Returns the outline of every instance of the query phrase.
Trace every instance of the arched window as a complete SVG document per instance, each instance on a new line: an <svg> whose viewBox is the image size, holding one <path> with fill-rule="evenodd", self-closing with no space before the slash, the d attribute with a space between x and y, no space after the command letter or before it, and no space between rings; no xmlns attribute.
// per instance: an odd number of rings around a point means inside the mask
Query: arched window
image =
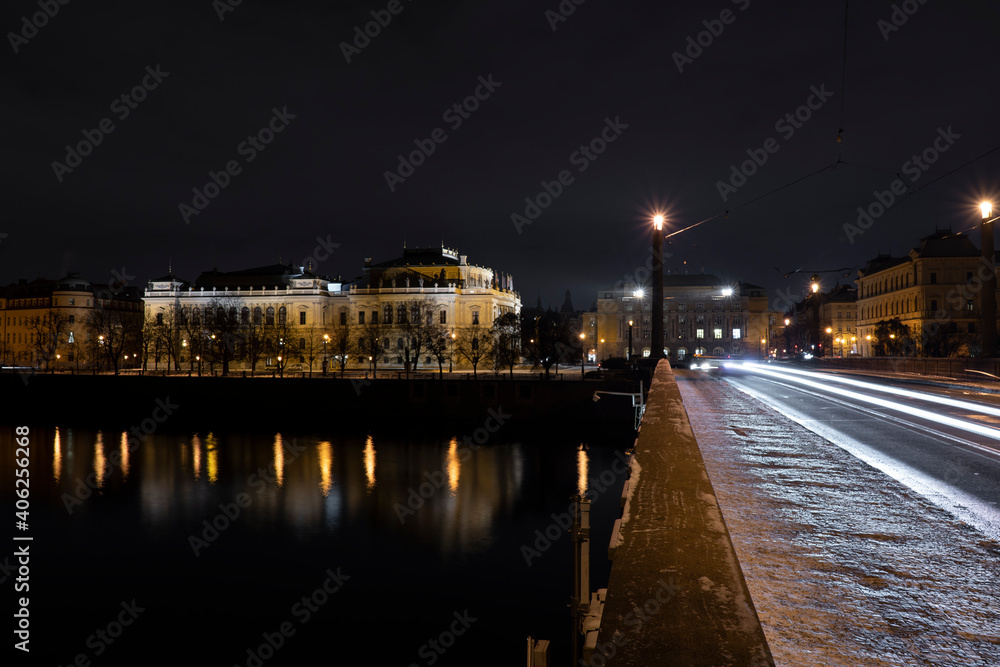
<svg viewBox="0 0 1000 667"><path fill-rule="evenodd" d="M250 318L250 311L248 307L243 307L241 311L240 318L241 324L245 325L249 324Z"/></svg>
<svg viewBox="0 0 1000 667"><path fill-rule="evenodd" d="M285 306L281 306L278 311L278 324L286 324L287 320L287 311Z"/></svg>
<svg viewBox="0 0 1000 667"><path fill-rule="evenodd" d="M237 321L238 315L237 308L233 305L229 310L229 322L234 325ZM221 313L221 308L220 311Z"/></svg>
<svg viewBox="0 0 1000 667"><path fill-rule="evenodd" d="M401 304L397 306L397 322L400 324L405 324L407 320L407 313L406 309L404 305Z"/></svg>
<svg viewBox="0 0 1000 667"><path fill-rule="evenodd" d="M439 323L442 324L446 324L447 322L447 311L443 310L441 310L439 316Z"/></svg>
<svg viewBox="0 0 1000 667"><path fill-rule="evenodd" d="M201 324L201 312L199 307L195 307L193 310L192 319L192 323L197 326Z"/></svg>
<svg viewBox="0 0 1000 667"><path fill-rule="evenodd" d="M397 349L403 350L404 346L404 342L402 337L401 337L397 339Z"/></svg>
<svg viewBox="0 0 1000 667"><path fill-rule="evenodd" d="M253 322L256 326L262 324L262 311L260 307L255 307L253 311Z"/></svg>
<svg viewBox="0 0 1000 667"><path fill-rule="evenodd" d="M383 338L382 349L386 350L390 349L390 342L388 337Z"/></svg>
<svg viewBox="0 0 1000 667"><path fill-rule="evenodd" d="M210 306L205 308L205 325L212 325L214 320L214 309Z"/></svg>
<svg viewBox="0 0 1000 667"><path fill-rule="evenodd" d="M414 323L419 324L420 320L420 308L418 304L413 304L411 307L411 321Z"/></svg>
<svg viewBox="0 0 1000 667"><path fill-rule="evenodd" d="M391 305L385 305L383 315L384 324L392 324L393 320L393 311Z"/></svg>
<svg viewBox="0 0 1000 667"><path fill-rule="evenodd" d="M479 344L478 337L473 337L471 346L473 350L478 350L479 346Z"/></svg>
<svg viewBox="0 0 1000 667"><path fill-rule="evenodd" d="M365 340L363 337L359 337L357 342L357 346L359 351L364 352L365 348Z"/></svg>
<svg viewBox="0 0 1000 667"><path fill-rule="evenodd" d="M265 321L267 325L275 325L275 313L273 307L269 306L266 310L266 319Z"/></svg>

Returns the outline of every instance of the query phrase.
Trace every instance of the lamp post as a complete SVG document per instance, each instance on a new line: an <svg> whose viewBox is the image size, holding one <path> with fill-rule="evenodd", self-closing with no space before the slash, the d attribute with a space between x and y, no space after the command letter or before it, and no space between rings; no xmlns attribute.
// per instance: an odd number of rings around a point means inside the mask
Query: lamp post
<svg viewBox="0 0 1000 667"><path fill-rule="evenodd" d="M454 347L456 338L456 334L452 333L450 337L450 346L451 348L449 354L449 373L453 373L453 367L452 365L454 353Z"/></svg>
<svg viewBox="0 0 1000 667"><path fill-rule="evenodd" d="M652 328L651 355L654 360L662 359L664 355L663 301L663 230L664 216L659 214L653 218L653 246L654 264L652 272L653 288L652 321Z"/></svg>
<svg viewBox="0 0 1000 667"><path fill-rule="evenodd" d="M581 379L584 379L585 375L585 371L584 369L586 354L585 343L586 337L585 333L580 332L579 336L581 343Z"/></svg>
<svg viewBox="0 0 1000 667"><path fill-rule="evenodd" d="M983 201L980 206L982 218L980 227L981 233L982 259L988 275L983 283L981 302L982 355L987 358L994 358L997 354L996 295L996 277L994 263L994 234L991 202Z"/></svg>
<svg viewBox="0 0 1000 667"><path fill-rule="evenodd" d="M830 347L828 348L830 351L831 356L833 356L833 344L832 327L826 327L825 331L830 337Z"/></svg>
<svg viewBox="0 0 1000 667"><path fill-rule="evenodd" d="M631 361L632 353L632 334L633 320L629 319L628 322L629 329L628 330L628 351L627 360Z"/></svg>
<svg viewBox="0 0 1000 667"><path fill-rule="evenodd" d="M329 334L323 334L324 353L323 370L323 374L325 377L327 373L328 361L328 357L327 353L328 349L328 344L330 340Z"/></svg>

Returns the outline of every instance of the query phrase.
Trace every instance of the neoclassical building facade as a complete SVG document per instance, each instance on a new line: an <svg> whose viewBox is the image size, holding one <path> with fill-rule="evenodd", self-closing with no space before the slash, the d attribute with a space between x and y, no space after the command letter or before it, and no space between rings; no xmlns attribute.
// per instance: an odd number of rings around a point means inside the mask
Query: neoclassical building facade
<svg viewBox="0 0 1000 667"><path fill-rule="evenodd" d="M467 262L467 256L442 248L404 248L401 257L378 263L366 258L361 277L349 283L314 274L310 267L279 264L234 272L207 271L191 284L171 274L150 281L144 294L147 328L173 331L172 347L179 346L180 365L191 364L200 349L210 349L211 323L219 321L218 310L222 307L245 332L259 331L265 348L259 359L263 368L300 363L313 368L319 358L326 359L337 354L336 340L349 338L351 344L339 346L352 365L365 364L376 348L382 364L403 364L404 349L409 357L408 333L402 325L417 321L436 326L435 331L454 340L463 329L488 330L498 318L507 313L520 314L521 302L510 276ZM238 370L250 364L245 353L232 360ZM370 338L373 324L378 327L377 346ZM241 344L248 346L243 332Z"/></svg>

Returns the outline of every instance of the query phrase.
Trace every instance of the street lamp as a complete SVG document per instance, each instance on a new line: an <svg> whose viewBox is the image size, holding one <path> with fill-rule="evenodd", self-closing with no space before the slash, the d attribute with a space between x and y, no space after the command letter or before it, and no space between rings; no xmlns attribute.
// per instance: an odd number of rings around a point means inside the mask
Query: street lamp
<svg viewBox="0 0 1000 667"><path fill-rule="evenodd" d="M653 217L653 246L654 264L652 274L653 285L652 328L651 356L655 359L662 359L664 354L663 299L663 231L664 217L661 213Z"/></svg>
<svg viewBox="0 0 1000 667"><path fill-rule="evenodd" d="M449 373L452 373L453 366L452 365L454 353L454 347L456 338L456 334L452 333L450 338L451 348L449 355Z"/></svg>
<svg viewBox="0 0 1000 667"><path fill-rule="evenodd" d="M581 379L585 378L585 374L584 367L586 354L585 345L585 341L586 337L585 333L580 333L579 337L581 341Z"/></svg>
<svg viewBox="0 0 1000 667"><path fill-rule="evenodd" d="M632 334L633 320L629 319L628 322L629 329L628 330L628 353L627 358L630 362L632 354Z"/></svg>
<svg viewBox="0 0 1000 667"><path fill-rule="evenodd" d="M329 334L324 334L323 336L324 350L324 354L323 373L324 377L327 373L328 359L328 344L330 340Z"/></svg>
<svg viewBox="0 0 1000 667"><path fill-rule="evenodd" d="M994 263L994 234L991 202L984 201L980 203L981 215L981 234L982 260L987 272L987 276L983 283L981 302L982 332L982 353L985 358L994 358L997 353L996 296L996 279Z"/></svg>

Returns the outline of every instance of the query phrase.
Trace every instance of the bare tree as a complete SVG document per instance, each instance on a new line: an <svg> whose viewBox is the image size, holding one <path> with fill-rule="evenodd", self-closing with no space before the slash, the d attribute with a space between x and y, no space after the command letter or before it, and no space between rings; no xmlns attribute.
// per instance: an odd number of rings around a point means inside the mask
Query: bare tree
<svg viewBox="0 0 1000 667"><path fill-rule="evenodd" d="M251 377L255 373L257 365L268 350L268 333L264 325L263 314L259 307L254 307L252 312L248 305L241 309L241 325L245 357L250 366Z"/></svg>
<svg viewBox="0 0 1000 667"><path fill-rule="evenodd" d="M96 353L105 360L117 376L120 369L120 361L123 355L133 348L138 348L141 336L142 324L141 315L126 310L103 306L99 306L91 312L88 324L91 335L97 344Z"/></svg>
<svg viewBox="0 0 1000 667"><path fill-rule="evenodd" d="M329 330L330 343L340 369L342 378L349 358L356 350L349 314L343 313L344 316Z"/></svg>
<svg viewBox="0 0 1000 667"><path fill-rule="evenodd" d="M499 368L505 366L509 368L510 376L513 377L513 367L521 360L521 333L520 320L514 312L508 312L496 319L492 328L494 364Z"/></svg>
<svg viewBox="0 0 1000 667"><path fill-rule="evenodd" d="M385 340L392 331L392 325L380 322L376 317L373 321L369 320L365 325L358 325L360 330L358 337L358 353L363 357L367 355L371 360L373 374L373 378L377 377L377 368L380 355L385 354Z"/></svg>
<svg viewBox="0 0 1000 667"><path fill-rule="evenodd" d="M59 311L50 310L47 315L31 317L29 334L35 358L40 366L43 362L48 370L54 370L53 360L56 356L60 338L65 332L69 319Z"/></svg>
<svg viewBox="0 0 1000 667"><path fill-rule="evenodd" d="M467 360L473 367L474 377L477 377L477 368L480 362L490 358L492 350L492 336L490 330L478 324L460 329L455 340L455 350L458 356Z"/></svg>

